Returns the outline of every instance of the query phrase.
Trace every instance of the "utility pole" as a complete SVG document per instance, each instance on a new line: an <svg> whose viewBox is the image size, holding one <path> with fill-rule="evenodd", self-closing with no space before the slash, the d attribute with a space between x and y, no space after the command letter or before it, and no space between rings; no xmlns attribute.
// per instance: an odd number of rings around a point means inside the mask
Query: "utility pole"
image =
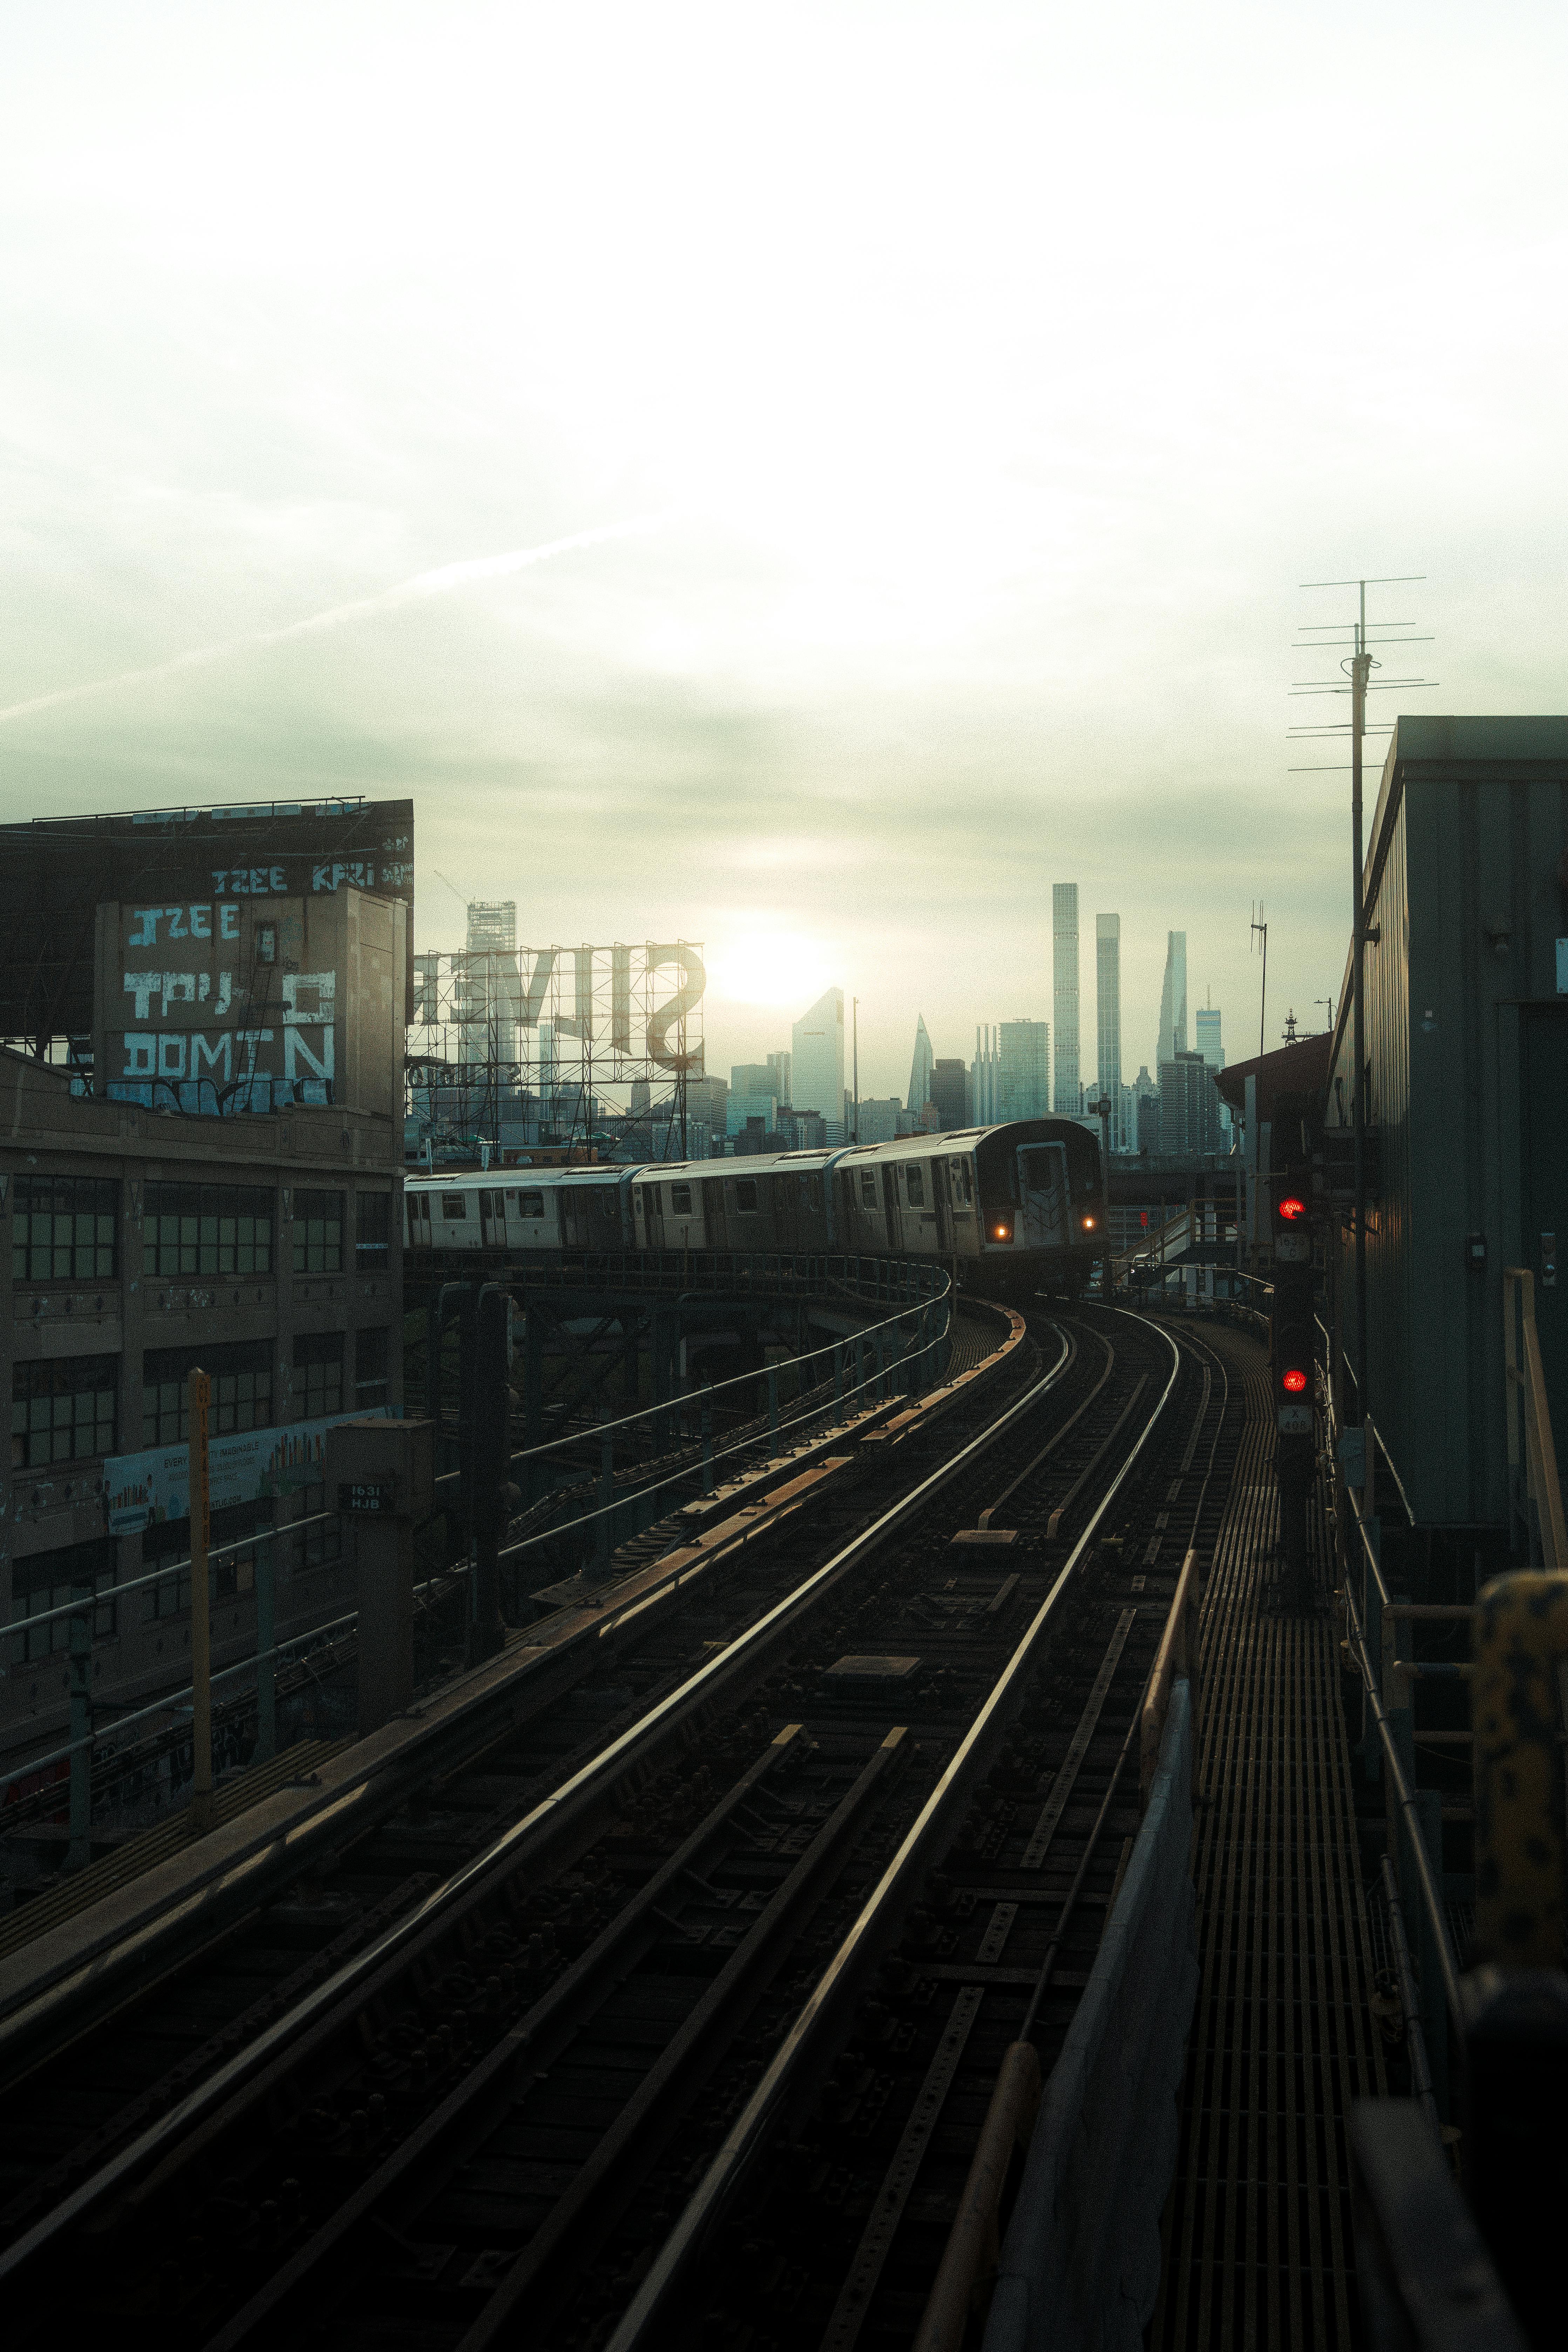
<svg viewBox="0 0 1568 2352"><path fill-rule="evenodd" d="M1255 943L1260 936L1262 957L1262 986L1260 1002L1259 1057L1265 1053L1268 924L1264 919L1264 905L1258 901L1250 925Z"/></svg>
<svg viewBox="0 0 1568 2352"><path fill-rule="evenodd" d="M1303 680L1292 688L1292 694L1350 694L1352 856L1352 1055L1353 1180L1356 1418L1363 1433L1365 1509L1371 1517L1375 1492L1369 1390L1367 1311L1367 1076L1364 1012L1364 950L1370 936L1365 919L1363 744L1366 730L1366 702L1372 669L1381 667L1371 653L1364 593L1368 585L1399 584L1425 578L1425 574L1391 576L1302 583L1307 589L1356 587L1359 600L1347 657L1339 666L1350 684ZM1384 622L1379 643L1410 644L1427 640L1390 634L1411 629L1408 622ZM1380 678L1378 690L1420 688L1437 683L1418 678ZM1291 729L1292 734L1323 736L1345 731L1342 723ZM1342 624L1307 625L1320 645L1335 642L1324 634Z"/></svg>

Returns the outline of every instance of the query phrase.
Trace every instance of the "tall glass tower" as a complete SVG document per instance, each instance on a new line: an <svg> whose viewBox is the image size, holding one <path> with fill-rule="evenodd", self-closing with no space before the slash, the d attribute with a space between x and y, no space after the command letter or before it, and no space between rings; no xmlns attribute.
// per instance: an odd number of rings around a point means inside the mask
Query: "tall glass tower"
<svg viewBox="0 0 1568 2352"><path fill-rule="evenodd" d="M1156 1064L1157 1072L1187 1049L1186 965L1186 935L1184 930L1168 932L1168 946L1162 996Z"/></svg>
<svg viewBox="0 0 1568 2352"><path fill-rule="evenodd" d="M1079 1115L1082 1096L1079 1060L1079 896L1076 882L1053 885L1053 1003L1056 1041L1055 1112L1058 1115Z"/></svg>
<svg viewBox="0 0 1568 2352"><path fill-rule="evenodd" d="M1098 1083L1101 1095L1109 1095L1113 1106L1117 1105L1121 1081L1120 981L1120 914L1103 912L1096 917Z"/></svg>
<svg viewBox="0 0 1568 2352"><path fill-rule="evenodd" d="M934 1056L922 1014L917 1017L917 1027L907 1106L910 1113L918 1113L931 1098L931 1087L934 1066Z"/></svg>

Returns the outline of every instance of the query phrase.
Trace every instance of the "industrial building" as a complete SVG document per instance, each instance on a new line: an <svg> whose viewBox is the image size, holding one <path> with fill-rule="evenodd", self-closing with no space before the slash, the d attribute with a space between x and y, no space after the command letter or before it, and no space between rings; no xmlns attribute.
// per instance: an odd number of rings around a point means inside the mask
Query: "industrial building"
<svg viewBox="0 0 1568 2352"><path fill-rule="evenodd" d="M1568 719L1557 718L1401 718L1387 754L1366 845L1365 1039L1373 1181L1367 1231L1369 1408L1418 1523L1427 1527L1506 1527L1510 1507L1504 1374L1505 1274L1515 1266L1530 1274L1541 1356L1559 1448L1568 1426L1568 1289L1557 1270L1568 1235ZM1344 1158L1353 1117L1352 1006L1348 968L1331 1044L1325 1118ZM1330 1257L1340 1373L1355 1357L1353 1240L1347 1223L1338 1230Z"/></svg>
<svg viewBox="0 0 1568 2352"><path fill-rule="evenodd" d="M60 1603L83 1581L100 1592L172 1562L170 1580L97 1607L90 1681L100 1724L187 1678L189 1525L170 1456L183 1460L187 1373L199 1366L212 1376L212 1434L226 1442L212 1499L215 1546L285 1524L320 1509L321 1429L333 1415L397 1407L401 1400L403 1096L408 907L402 888L373 892L343 884L330 854L340 812L280 811L279 856L212 865L208 815L132 835L137 854L84 870L112 895L82 908L76 867L78 935L94 949L60 963L54 1016L14 962L5 1012L12 1036L33 1012L32 1052L0 1046L0 1242L9 1242L13 1308L0 1328L13 1414L1 1600L11 1622ZM0 1751L33 1750L66 1720L68 1620L10 1637L0 1687ZM280 1638L351 1598L335 1526L279 1544L277 1628ZM215 1564L214 1663L254 1649L253 1553L237 1551ZM50 845L24 839L16 856L51 867ZM388 829L353 806L353 834ZM153 887L129 898L113 887L141 878ZM61 1013L72 1021L66 1042L52 1033Z"/></svg>

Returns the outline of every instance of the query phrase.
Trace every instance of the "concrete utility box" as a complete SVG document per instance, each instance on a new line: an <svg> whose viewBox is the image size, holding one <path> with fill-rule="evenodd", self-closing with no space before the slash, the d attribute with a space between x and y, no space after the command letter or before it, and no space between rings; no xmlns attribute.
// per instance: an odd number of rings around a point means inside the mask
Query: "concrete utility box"
<svg viewBox="0 0 1568 2352"><path fill-rule="evenodd" d="M434 1503L435 1422L367 1418L340 1423L327 1432L325 1470L328 1504L343 1514L354 1528L359 1603L358 1732L364 1737L409 1706L413 1680L413 1526L430 1515Z"/></svg>

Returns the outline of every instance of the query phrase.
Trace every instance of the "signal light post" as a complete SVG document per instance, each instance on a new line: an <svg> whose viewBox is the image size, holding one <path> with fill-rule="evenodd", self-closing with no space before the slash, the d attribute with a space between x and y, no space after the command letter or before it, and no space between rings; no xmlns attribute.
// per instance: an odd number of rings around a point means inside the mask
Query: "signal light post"
<svg viewBox="0 0 1568 2352"><path fill-rule="evenodd" d="M1311 1604L1311 1571L1308 1531L1308 1506L1315 1466L1315 1420L1313 1385L1316 1343L1313 1261L1313 1224L1309 1185L1294 1171L1279 1180L1271 1219L1274 1286L1270 1339L1270 1369L1277 1424L1275 1461L1283 1574L1281 1596L1284 1606L1294 1613L1305 1612Z"/></svg>

